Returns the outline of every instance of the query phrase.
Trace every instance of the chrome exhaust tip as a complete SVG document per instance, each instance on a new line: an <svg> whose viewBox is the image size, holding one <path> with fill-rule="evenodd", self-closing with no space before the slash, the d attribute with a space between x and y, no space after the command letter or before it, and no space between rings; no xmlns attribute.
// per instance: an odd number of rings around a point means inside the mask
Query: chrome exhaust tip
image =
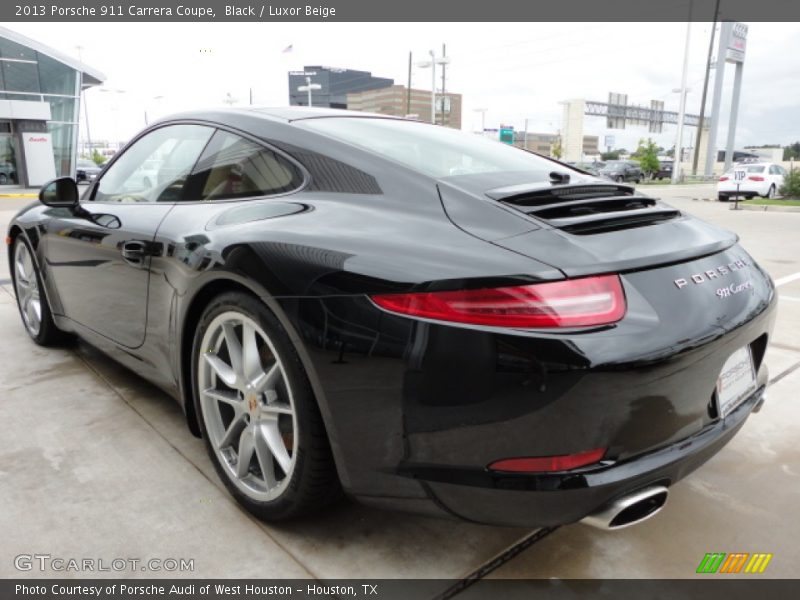
<svg viewBox="0 0 800 600"><path fill-rule="evenodd" d="M658 513L666 503L668 495L668 489L663 486L653 486L638 491L613 501L594 513L581 520L582 523L604 530L617 530L643 522Z"/></svg>

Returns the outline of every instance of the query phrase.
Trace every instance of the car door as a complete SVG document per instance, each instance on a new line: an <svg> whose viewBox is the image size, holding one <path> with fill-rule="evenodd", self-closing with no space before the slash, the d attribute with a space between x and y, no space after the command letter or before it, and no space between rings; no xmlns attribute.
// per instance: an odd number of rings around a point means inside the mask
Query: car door
<svg viewBox="0 0 800 600"><path fill-rule="evenodd" d="M159 251L157 245L153 243L158 226L180 198L186 178L214 132L214 128L193 124L176 124L154 129L133 142L109 167L80 203L78 210L57 209L46 224L45 247L48 273L53 279L62 308L67 317L123 346L134 348L142 344L145 334L150 261ZM155 181L145 188L141 171L146 163L158 167L149 171Z"/></svg>

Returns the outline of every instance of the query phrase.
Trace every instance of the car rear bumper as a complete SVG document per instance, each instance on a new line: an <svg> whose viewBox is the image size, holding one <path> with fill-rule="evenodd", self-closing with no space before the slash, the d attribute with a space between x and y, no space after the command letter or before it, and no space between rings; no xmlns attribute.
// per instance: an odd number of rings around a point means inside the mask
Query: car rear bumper
<svg viewBox="0 0 800 600"><path fill-rule="evenodd" d="M738 186L734 183L724 182L720 182L717 187L718 194L721 195L731 196L740 195L766 195L771 184L768 182L758 183L750 181L746 181Z"/></svg>
<svg viewBox="0 0 800 600"><path fill-rule="evenodd" d="M759 389L723 420L719 420L695 435L658 450L616 464L566 473L531 475L494 474L484 469L443 469L421 465L405 465L405 474L426 481L438 500L452 513L467 520L502 525L532 527L554 526L578 521L612 501L635 491L656 485L668 487L688 475L716 454L738 432L752 411L759 409L765 397L766 373L764 369Z"/></svg>

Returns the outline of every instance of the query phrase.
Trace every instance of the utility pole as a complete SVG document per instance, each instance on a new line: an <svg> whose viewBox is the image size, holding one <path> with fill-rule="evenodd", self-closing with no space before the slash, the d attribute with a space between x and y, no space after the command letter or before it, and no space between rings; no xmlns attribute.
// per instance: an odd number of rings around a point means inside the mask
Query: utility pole
<svg viewBox="0 0 800 600"><path fill-rule="evenodd" d="M675 153L675 159L673 166L671 178L673 183L678 183L680 179L683 155L682 151L684 122L685 116L687 88L687 76L691 29L691 8L692 2L690 1L690 19L687 24L683 66L680 93L680 98L676 138Z"/></svg>
<svg viewBox="0 0 800 600"><path fill-rule="evenodd" d="M409 52L408 65L408 83L407 87L406 108L406 115L411 114L411 96L412 74L412 52Z"/></svg>
<svg viewBox="0 0 800 600"><path fill-rule="evenodd" d="M701 140L705 114L705 108L710 72L716 29L716 25L718 20L720 0L716 0L715 9L706 64L699 119L699 123L697 128L695 144L693 155L692 174L696 175L697 173Z"/></svg>

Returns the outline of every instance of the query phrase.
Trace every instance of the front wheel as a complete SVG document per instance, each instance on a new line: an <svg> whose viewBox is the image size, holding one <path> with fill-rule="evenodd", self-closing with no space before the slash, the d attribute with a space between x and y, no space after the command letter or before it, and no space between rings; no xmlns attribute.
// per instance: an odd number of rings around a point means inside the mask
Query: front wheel
<svg viewBox="0 0 800 600"><path fill-rule="evenodd" d="M232 292L217 297L205 310L196 332L193 353L193 380L197 411L207 450L219 475L230 492L247 510L263 520L284 520L316 510L340 496L341 490L323 422L306 374L286 332L273 314L258 300L244 293Z"/></svg>

